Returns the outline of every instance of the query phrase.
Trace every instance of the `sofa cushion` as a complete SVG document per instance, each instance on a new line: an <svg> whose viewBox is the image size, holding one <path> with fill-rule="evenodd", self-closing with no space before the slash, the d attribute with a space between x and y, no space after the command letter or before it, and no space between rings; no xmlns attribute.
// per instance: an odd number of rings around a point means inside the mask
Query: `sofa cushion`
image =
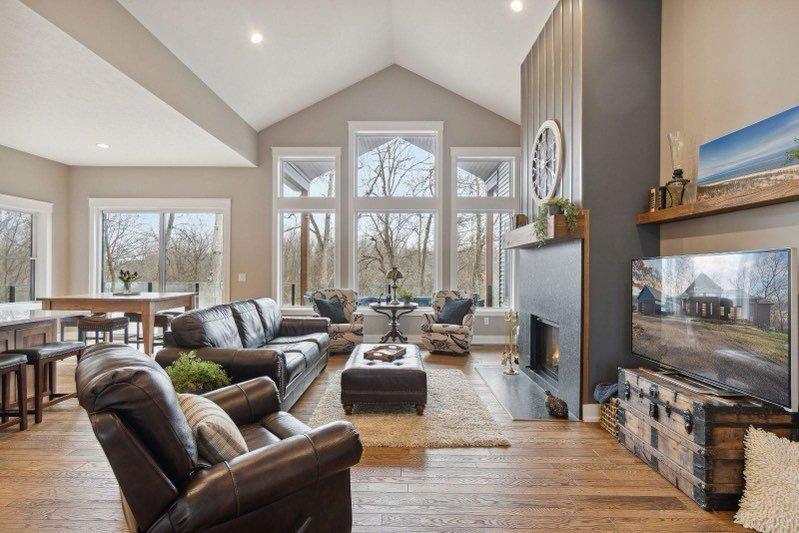
<svg viewBox="0 0 799 533"><path fill-rule="evenodd" d="M342 302L337 298L332 298L330 299L315 299L314 302L319 314L323 317L329 318L332 324L341 324L348 323Z"/></svg>
<svg viewBox="0 0 799 533"><path fill-rule="evenodd" d="M277 443L282 440L259 423L253 423L238 427L246 443L249 450L253 450Z"/></svg>
<svg viewBox="0 0 799 533"><path fill-rule="evenodd" d="M306 335L294 336L283 336L273 338L267 345L267 347L272 346L281 347L279 346L294 344L304 342L313 342L322 353L326 353L329 345L329 335L326 333L311 333Z"/></svg>
<svg viewBox="0 0 799 533"><path fill-rule="evenodd" d="M262 322L266 342L270 341L277 336L282 320L281 312L276 302L269 298L258 298L251 301L255 304Z"/></svg>
<svg viewBox="0 0 799 533"><path fill-rule="evenodd" d="M468 314L473 303L471 299L457 299L447 301L439 314L438 319L439 323L447 324L462 325L464 317Z"/></svg>
<svg viewBox="0 0 799 533"><path fill-rule="evenodd" d="M319 360L323 352L321 352L316 344L312 342L299 342L299 343L288 345L282 345L283 352L288 359L289 354L297 352L302 354L306 362L306 366L311 366Z"/></svg>
<svg viewBox="0 0 799 533"><path fill-rule="evenodd" d="M200 456L211 464L215 464L230 460L248 451L248 447L242 434L234 422L221 407L209 399L193 394L178 394L178 400L194 435Z"/></svg>
<svg viewBox="0 0 799 533"><path fill-rule="evenodd" d="M305 369L306 369L307 365L306 359L302 351L285 351L284 354L286 360L287 382L290 382Z"/></svg>
<svg viewBox="0 0 799 533"><path fill-rule="evenodd" d="M233 317L238 329L242 344L244 348L257 348L263 346L266 342L264 328L257 307L253 301L238 301L230 304Z"/></svg>
<svg viewBox="0 0 799 533"><path fill-rule="evenodd" d="M241 338L229 305L218 305L212 307L190 311L175 318L171 323L172 337L177 346L190 349L207 347L224 348L242 348Z"/></svg>

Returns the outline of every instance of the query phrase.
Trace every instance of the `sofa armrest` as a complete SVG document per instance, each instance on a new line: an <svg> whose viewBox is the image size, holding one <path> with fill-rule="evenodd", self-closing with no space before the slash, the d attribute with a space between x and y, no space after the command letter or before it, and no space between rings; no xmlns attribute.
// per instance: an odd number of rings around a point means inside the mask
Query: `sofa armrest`
<svg viewBox="0 0 799 533"><path fill-rule="evenodd" d="M285 357L281 351L268 348L246 349L211 348L200 348L195 351L198 358L220 364L230 377L233 383L240 383L255 378L265 376L271 379L276 383L282 395L285 391L286 366ZM180 354L189 350L182 348L164 348L157 353L155 359L160 366L165 367L171 364L179 358Z"/></svg>
<svg viewBox="0 0 799 533"><path fill-rule="evenodd" d="M364 323L364 314L360 312L353 312L352 315L351 323L354 325L361 325L361 327Z"/></svg>
<svg viewBox="0 0 799 533"><path fill-rule="evenodd" d="M352 425L346 422L334 422L315 429L304 435L293 436L275 444L254 450L226 462L198 472L186 486L182 497L175 502L168 512L168 521L182 531L197 531L233 519L274 503L287 496L314 484L319 480L345 470L358 463L362 452L360 440Z"/></svg>
<svg viewBox="0 0 799 533"><path fill-rule="evenodd" d="M257 422L264 417L280 410L280 400L279 391L274 381L267 377L260 377L218 389L202 395L211 400L223 409L238 426Z"/></svg>
<svg viewBox="0 0 799 533"><path fill-rule="evenodd" d="M286 336L291 337L296 336L300 336L313 333L327 333L330 319L322 317L314 317L306 316L304 317L283 317L277 336L281 337Z"/></svg>

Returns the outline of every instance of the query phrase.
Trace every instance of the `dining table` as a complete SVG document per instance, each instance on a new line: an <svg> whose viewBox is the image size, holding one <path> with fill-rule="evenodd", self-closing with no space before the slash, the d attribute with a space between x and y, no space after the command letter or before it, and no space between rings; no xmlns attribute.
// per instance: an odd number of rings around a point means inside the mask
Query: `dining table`
<svg viewBox="0 0 799 533"><path fill-rule="evenodd" d="M160 311L182 308L186 311L196 308L196 292L142 292L133 294L106 293L84 294L46 297L41 299L43 310L87 309L93 314L118 312L139 314L141 318L144 350L148 355L153 355L154 326L155 314Z"/></svg>

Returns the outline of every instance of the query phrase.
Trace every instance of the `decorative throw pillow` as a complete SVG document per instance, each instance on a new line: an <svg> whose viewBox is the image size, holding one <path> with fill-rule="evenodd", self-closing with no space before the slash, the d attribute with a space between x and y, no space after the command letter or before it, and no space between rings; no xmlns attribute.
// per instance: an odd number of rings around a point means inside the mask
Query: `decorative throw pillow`
<svg viewBox="0 0 799 533"><path fill-rule="evenodd" d="M320 315L330 319L332 324L343 324L348 322L345 316L343 305L339 299L336 298L332 299L314 299L315 303Z"/></svg>
<svg viewBox="0 0 799 533"><path fill-rule="evenodd" d="M745 488L740 504L739 510L735 516L735 522L749 528L762 532L799 531L799 472L799 442L793 442L769 432L755 428L750 426L744 440L745 463L744 468Z"/></svg>
<svg viewBox="0 0 799 533"><path fill-rule="evenodd" d="M472 304L472 299L455 299L446 302L439 314L439 323L447 324L462 325L464 317L469 314Z"/></svg>
<svg viewBox="0 0 799 533"><path fill-rule="evenodd" d="M249 451L245 441L237 426L222 408L212 401L204 397L192 394L178 394L179 404L185 415L197 443L199 455L209 463L214 464L230 460Z"/></svg>

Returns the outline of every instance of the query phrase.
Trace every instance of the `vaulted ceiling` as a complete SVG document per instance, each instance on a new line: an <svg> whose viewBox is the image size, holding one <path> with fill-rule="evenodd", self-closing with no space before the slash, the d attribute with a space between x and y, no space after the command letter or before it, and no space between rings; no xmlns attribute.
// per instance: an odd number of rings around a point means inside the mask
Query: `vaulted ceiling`
<svg viewBox="0 0 799 533"><path fill-rule="evenodd" d="M522 12L512 11L509 0L125 0L98 2L94 0L0 0L0 144L72 165L145 165L254 166L258 164L257 132L395 63L517 123L520 115L520 64L558 0L525 0ZM263 34L263 41L254 45L249 38L255 31Z"/></svg>
<svg viewBox="0 0 799 533"><path fill-rule="evenodd" d="M120 0L121 4L257 131L262 129L390 65L396 63L517 123L520 115L520 65L557 0L525 0L522 12L511 11L510 0L211 0ZM265 39L257 46L249 42L251 32L261 32Z"/></svg>

